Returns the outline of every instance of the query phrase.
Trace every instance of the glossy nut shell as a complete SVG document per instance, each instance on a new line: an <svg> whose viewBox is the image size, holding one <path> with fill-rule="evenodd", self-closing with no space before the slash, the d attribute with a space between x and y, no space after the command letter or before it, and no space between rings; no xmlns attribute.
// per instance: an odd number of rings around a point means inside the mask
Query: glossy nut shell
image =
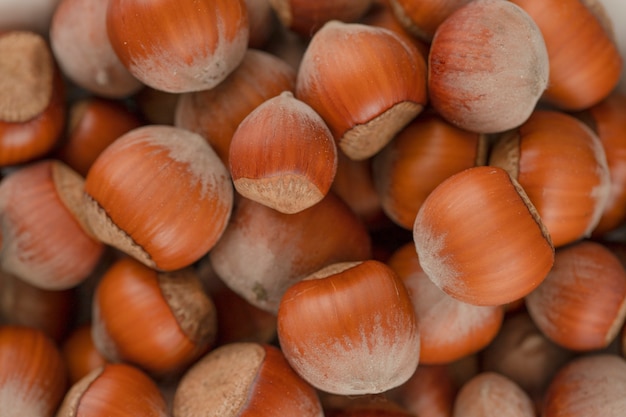
<svg viewBox="0 0 626 417"><path fill-rule="evenodd" d="M536 110L526 122L517 129L502 135L492 150L489 164L506 168L524 189L549 232L556 248L589 236L600 220L610 193L610 173L604 149L597 135L589 128L574 117L562 112L546 110Z"/></svg>
<svg viewBox="0 0 626 417"><path fill-rule="evenodd" d="M390 30L361 24L332 21L323 26L314 36L308 46L300 64L296 85L296 97L309 105L318 112L327 123L341 150L353 159L365 159L375 154L403 127L421 112L426 102L426 68L424 59L415 46L406 42ZM391 71L396 75L390 78Z"/></svg>
<svg viewBox="0 0 626 417"><path fill-rule="evenodd" d="M96 159L85 180L85 208L88 223L93 233L101 240L129 254L149 266L160 270L173 270L185 267L196 261L214 246L227 225L233 202L233 189L228 170L202 137L183 129L161 125L150 125L132 130L119 138Z"/></svg>
<svg viewBox="0 0 626 417"><path fill-rule="evenodd" d="M375 394L394 388L408 380L415 370L419 360L420 345L418 323L406 288L392 269L376 260L352 263L333 264L291 286L282 298L278 312L278 337L285 356L293 368L306 380L319 389L331 393L346 395Z"/></svg>
<svg viewBox="0 0 626 417"><path fill-rule="evenodd" d="M114 51L130 73L145 84L159 90L175 93L204 90L216 86L240 63L247 48L249 36L247 9L244 0L230 0L204 1L186 0L173 3L161 0L148 3L142 1L110 0L106 12L106 23L108 36Z"/></svg>
<svg viewBox="0 0 626 417"><path fill-rule="evenodd" d="M446 293L464 302L480 305L501 305L518 299L528 294L544 280L554 261L554 250L549 236L532 205L517 182L510 177L505 170L495 167L477 167L470 168L452 176L440 184L425 201L416 218L413 230L413 238L422 268L434 283Z"/></svg>
<svg viewBox="0 0 626 417"><path fill-rule="evenodd" d="M94 344L104 357L111 361L132 363L152 375L167 376L179 374L209 349L214 343L217 323L214 305L203 289L198 277L190 267L167 273L159 273L129 257L117 261L110 266L99 281L93 300L93 311L92 336Z"/></svg>
<svg viewBox="0 0 626 417"><path fill-rule="evenodd" d="M292 93L286 92L269 99L254 110L240 123L232 138L229 155L229 165L235 188L241 195L284 213L293 214L306 209L321 201L328 192L334 179L337 168L337 151L333 137L325 122L310 106L294 97Z"/></svg>

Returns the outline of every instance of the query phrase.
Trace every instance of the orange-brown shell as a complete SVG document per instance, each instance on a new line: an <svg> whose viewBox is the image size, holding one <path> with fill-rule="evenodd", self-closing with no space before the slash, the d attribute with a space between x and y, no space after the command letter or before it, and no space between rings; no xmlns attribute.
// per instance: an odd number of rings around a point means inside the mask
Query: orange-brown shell
<svg viewBox="0 0 626 417"><path fill-rule="evenodd" d="M233 188L228 171L216 154L199 135L179 128L161 125L149 125L132 130L116 140L96 159L85 180L86 208L89 212L88 222L94 233L102 240L134 256L149 266L164 270L175 270L192 264L213 247L226 227L233 204Z"/></svg>
<svg viewBox="0 0 626 417"><path fill-rule="evenodd" d="M179 127L190 130L199 134L210 144L225 164L228 164L229 147L233 135L239 124L249 113L266 100L285 91L291 91L295 89L296 72L287 62L269 53L253 49L248 49L241 63L227 78L214 88L200 91L182 94L176 104L174 124Z"/></svg>
<svg viewBox="0 0 626 417"><path fill-rule="evenodd" d="M95 2L87 0L65 0L59 1L50 23L50 45L63 74L83 89L99 96L114 98L123 98L137 91L142 87L142 83L130 74L121 62L112 48L107 34L106 21L106 12L109 1Z"/></svg>
<svg viewBox="0 0 626 417"><path fill-rule="evenodd" d="M55 152L55 156L60 159L84 177L99 154L116 139L129 131L142 125L140 118L119 102L104 99L97 97L91 97L73 102L68 111L68 124L65 137Z"/></svg>
<svg viewBox="0 0 626 417"><path fill-rule="evenodd" d="M101 278L94 296L93 311L92 338L99 351L110 361L123 361L132 363L153 375L172 375L183 369L207 350L215 339L216 320L214 306L204 293L197 277L188 270L180 270L174 273L160 274L130 257L126 257L115 262ZM171 293L165 285L164 279L170 280L169 284L178 286L177 291L183 292L185 299L182 303L169 297Z"/></svg>
<svg viewBox="0 0 626 417"><path fill-rule="evenodd" d="M65 205L56 183L58 173L70 169L60 162L53 160L43 160L22 167L3 180L0 186L0 221L2 225L2 246L0 250L0 261L4 270L39 288L59 290L74 287L83 281L95 268L104 250L104 245L86 233L81 224L69 207ZM82 187L83 179L78 177L77 187Z"/></svg>
<svg viewBox="0 0 626 417"><path fill-rule="evenodd" d="M334 179L337 167L337 150L331 133L324 121L310 106L294 97L291 92L286 92L269 99L252 111L239 125L233 136L230 148L229 165L235 188L242 195L281 212L290 214L299 212L316 204L327 194Z"/></svg>
<svg viewBox="0 0 626 417"><path fill-rule="evenodd" d="M413 231L413 238L422 268L434 283L446 293L464 302L480 305L501 305L518 299L528 294L544 280L554 261L554 250L548 234L520 186L503 168L483 166L466 169L442 182L428 197L417 215Z"/></svg>
<svg viewBox="0 0 626 417"><path fill-rule="evenodd" d="M542 284L526 297L526 305L533 320L545 335L558 345L574 351L589 351L607 347L617 335L622 327L626 316L626 272L618 258L607 248L600 244L590 241L582 241L557 250L554 266Z"/></svg>
<svg viewBox="0 0 626 417"><path fill-rule="evenodd" d="M223 417L285 415L304 417L322 417L324 413L316 391L290 367L280 349L270 345L255 343L230 343L214 350L195 363L183 377L178 385L175 395L173 407L174 415L183 417L188 416Z"/></svg>
<svg viewBox="0 0 626 417"><path fill-rule="evenodd" d="M331 263L349 261L359 261L372 258L372 243L364 224L348 206L333 193L328 193L324 199L317 204L298 213L285 214L245 198L239 200L232 219L222 237L208 255L217 274L228 286L254 305L270 312L276 313L281 298L288 287L306 276Z"/></svg>
<svg viewBox="0 0 626 417"><path fill-rule="evenodd" d="M375 186L385 213L397 224L406 229L410 230L421 205L428 195L438 184L452 175L468 168L485 163L486 153L486 141L484 136L458 128L433 113L423 113L396 135L393 141L373 158L372 171Z"/></svg>
<svg viewBox="0 0 626 417"><path fill-rule="evenodd" d="M66 94L64 81L50 49L44 38L29 32L17 31L0 34L2 52L4 56L4 63L1 67L3 96L0 104L0 166L14 165L32 161L43 156L54 148L61 136L65 124L66 106L65 100ZM30 90L36 88L35 92Z"/></svg>
<svg viewBox="0 0 626 417"><path fill-rule="evenodd" d="M0 410L9 411L11 415L30 416L53 416L57 408L63 399L67 386L65 365L56 344L41 331L28 327L0 325L0 393Z"/></svg>
<svg viewBox="0 0 626 417"><path fill-rule="evenodd" d="M421 54L414 45L407 43L398 35L387 29L360 24L331 21L323 26L312 39L301 61L296 84L296 97L307 103L321 115L328 125L339 145L352 159L364 159L380 150L400 129L421 112L426 102L426 64Z"/></svg>
<svg viewBox="0 0 626 417"><path fill-rule="evenodd" d="M391 268L377 261L334 264L322 269L287 289L278 309L278 335L282 350L291 366L305 379L322 391L343 395L375 394L396 387L408 380L415 370L419 360L420 345L418 324L408 292L400 279Z"/></svg>
<svg viewBox="0 0 626 417"><path fill-rule="evenodd" d="M210 2L190 0L171 2L160 0L154 0L149 3L143 1L111 0L108 4L106 19L107 31L112 47L121 61L133 75L145 84L160 90L176 93L208 89L217 85L239 65L247 48L249 35L247 9L244 0L215 0Z"/></svg>
<svg viewBox="0 0 626 417"><path fill-rule="evenodd" d="M420 266L414 244L408 242L393 253L387 263L398 275L408 289L418 321L420 330L420 364L440 364L451 363L482 350L494 339L500 330L504 316L504 308L500 306L477 306L462 302L449 296L440 289L429 279Z"/></svg>
<svg viewBox="0 0 626 417"><path fill-rule="evenodd" d="M598 104L588 109L585 115L580 116L583 121L589 121L589 125L599 138L605 151L610 177L610 191L601 217L592 234L597 237L611 231L620 225L626 218L626 142L624 138L626 134L626 120L623 116L626 111L626 95L615 93Z"/></svg>
<svg viewBox="0 0 626 417"><path fill-rule="evenodd" d="M454 12L438 27L431 44L428 62L428 88L431 104L441 116L461 128L481 133L496 133L517 127L529 117L546 88L549 70L547 50L539 29L527 13L511 2L496 0L474 0Z"/></svg>
<svg viewBox="0 0 626 417"><path fill-rule="evenodd" d="M67 393L58 412L57 417L69 417L85 415L119 417L127 416L144 417L165 417L169 415L165 399L154 380L139 369L131 365L125 364L114 364L108 363L94 370L73 385Z"/></svg>
<svg viewBox="0 0 626 417"><path fill-rule="evenodd" d="M619 81L623 66L623 60L615 42L594 13L587 6L585 1L575 0L510 0L527 12L537 24L545 41L549 59L549 80L547 88L543 96L543 100L563 110L583 110L596 104L609 95Z"/></svg>
<svg viewBox="0 0 626 417"><path fill-rule="evenodd" d="M563 112L544 110L536 110L526 122L494 147L490 164L504 167L510 163L509 172L521 185L531 201L549 232L556 248L590 235L600 219L610 192L610 174L604 149L598 137L591 129L575 118ZM508 157L500 159L498 149L511 149Z"/></svg>
<svg viewBox="0 0 626 417"><path fill-rule="evenodd" d="M623 357L608 353L599 353L578 358L573 360L561 368L546 391L540 414L545 417L555 417L565 415L572 417L586 417L592 415L607 417L622 417L626 405L623 393L626 386L626 363Z"/></svg>

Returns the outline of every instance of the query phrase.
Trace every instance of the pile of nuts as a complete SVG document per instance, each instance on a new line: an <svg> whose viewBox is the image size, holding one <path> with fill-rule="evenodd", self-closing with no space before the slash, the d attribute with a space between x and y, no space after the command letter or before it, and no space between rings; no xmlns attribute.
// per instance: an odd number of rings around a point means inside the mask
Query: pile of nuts
<svg viewBox="0 0 626 417"><path fill-rule="evenodd" d="M595 0L41 0L2 2L0 12L0 416L61 417L79 416L510 417L624 417L626 410L626 97L618 88L624 67L609 12Z"/></svg>

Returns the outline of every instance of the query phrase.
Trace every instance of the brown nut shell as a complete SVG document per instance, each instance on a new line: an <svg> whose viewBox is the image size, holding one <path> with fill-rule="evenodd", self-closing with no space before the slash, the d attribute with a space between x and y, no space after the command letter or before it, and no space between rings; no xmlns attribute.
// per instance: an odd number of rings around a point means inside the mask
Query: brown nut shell
<svg viewBox="0 0 626 417"><path fill-rule="evenodd" d="M6 415L33 416L52 417L62 400L67 386L65 365L56 344L41 331L29 327L4 325L0 327L0 385L0 410Z"/></svg>
<svg viewBox="0 0 626 417"><path fill-rule="evenodd" d="M54 147L62 134L65 121L65 84L47 42L43 36L27 31L8 31L0 34L0 54L3 58L0 67L0 166L14 165L35 160L42 157Z"/></svg>
<svg viewBox="0 0 626 417"><path fill-rule="evenodd" d="M188 266L199 259L214 246L227 225L233 202L233 188L228 171L219 158L201 136L177 127L158 125L149 125L132 130L116 140L96 159L85 180L85 209L89 226L94 234L102 241L119 249L153 268L172 271Z"/></svg>
<svg viewBox="0 0 626 417"><path fill-rule="evenodd" d="M518 299L528 294L544 280L554 261L554 251L549 235L543 226L534 208L517 182L501 168L484 166L466 169L442 182L426 199L417 216L413 230L413 238L422 268L434 283L446 293L464 302L480 305L501 305Z"/></svg>
<svg viewBox="0 0 626 417"><path fill-rule="evenodd" d="M623 139L626 134L626 121L623 117L626 107L626 95L615 92L596 105L577 115L582 121L588 124L600 140L604 149L610 176L610 191L601 218L592 233L593 237L600 237L620 226L626 219L626 143Z"/></svg>
<svg viewBox="0 0 626 417"><path fill-rule="evenodd" d="M407 30L414 36L430 43L439 25L451 14L459 8L469 3L472 0L449 0L445 1L437 0L431 0L427 1L419 0L389 0L388 2L394 14L403 27Z"/></svg>
<svg viewBox="0 0 626 417"><path fill-rule="evenodd" d="M269 0L270 3L282 25L300 35L306 38L310 38L326 23L332 20L336 20L348 23L356 21L365 14L372 4L374 0L318 0L314 2L307 0Z"/></svg>
<svg viewBox="0 0 626 417"><path fill-rule="evenodd" d="M102 1L94 2L87 0L63 0L58 3L51 21L50 34L50 45L57 61L64 75L85 90L102 97L115 98L127 97L142 88L142 83L132 76L116 55L111 45L107 34L106 21L106 12L109 1Z"/></svg>
<svg viewBox="0 0 626 417"><path fill-rule="evenodd" d="M97 349L94 343L91 334L91 323L86 323L74 328L64 341L61 347L61 352L68 371L69 382L72 385L87 375L92 371L104 365L107 361Z"/></svg>
<svg viewBox="0 0 626 417"><path fill-rule="evenodd" d="M228 165L229 148L232 137L238 126L245 117L258 106L268 99L286 91L293 91L295 87L296 71L285 61L267 52L248 48L241 63L227 78L214 88L190 93L181 94L175 107L174 125L200 134L212 147L224 163Z"/></svg>
<svg viewBox="0 0 626 417"><path fill-rule="evenodd" d="M328 192L334 179L337 168L337 151L332 134L321 117L307 104L295 98L291 92L284 92L278 96L267 100L250 113L239 125L233 136L229 153L229 165L235 188L241 195L284 213L291 214L299 212L320 202Z"/></svg>
<svg viewBox="0 0 626 417"><path fill-rule="evenodd" d="M416 371L409 380L400 386L388 392L387 395L416 416L449 417L452 415L452 408L458 389L458 383L455 381L448 365L428 365L420 363Z"/></svg>
<svg viewBox="0 0 626 417"><path fill-rule="evenodd" d="M457 300L445 293L432 282L419 265L419 260L413 243L409 242L394 252L386 263L398 274L408 289L420 328L420 364L442 364L451 363L482 350L495 338L499 331L504 317L504 308L500 306L477 306Z"/></svg>
<svg viewBox="0 0 626 417"><path fill-rule="evenodd" d="M545 417L555 417L565 415L572 417L584 417L592 415L600 415L604 417L622 417L626 408L626 400L623 394L626 387L626 362L617 355L607 354L595 354L574 359L563 367L552 380L546 392L544 404L540 414Z"/></svg>
<svg viewBox="0 0 626 417"><path fill-rule="evenodd" d="M54 155L84 177L99 154L116 139L131 130L139 127L143 124L140 118L126 107L122 103L97 97L90 97L73 102L68 110L68 122L66 134L56 150Z"/></svg>
<svg viewBox="0 0 626 417"><path fill-rule="evenodd" d="M458 392L455 402L452 417L533 417L537 414L529 395L512 380L495 372L482 372L465 383Z"/></svg>
<svg viewBox="0 0 626 417"><path fill-rule="evenodd" d="M67 393L60 408L55 417L72 417L84 415L95 416L120 416L153 417L168 417L168 412L166 402L156 383L147 375L139 369L131 365L125 364L106 364L89 373L73 385Z"/></svg>
<svg viewBox="0 0 626 417"><path fill-rule="evenodd" d="M579 351L589 351L605 348L615 339L623 325L626 317L626 271L617 257L604 245L590 241L581 241L563 248L557 248L554 266L542 284L526 297L526 305L533 320L543 333L555 343L570 350Z"/></svg>
<svg viewBox="0 0 626 417"><path fill-rule="evenodd" d="M496 0L475 0L455 11L438 27L431 44L428 62L428 90L431 103L438 113L452 123L464 129L481 133L492 133L504 131L519 126L529 117L547 86L549 71L547 50L539 28L526 12L511 2Z"/></svg>
<svg viewBox="0 0 626 417"><path fill-rule="evenodd" d="M166 376L178 374L208 350L214 342L217 323L214 304L204 291L197 275L189 268L167 273L158 273L128 256L113 263L102 277L94 294L92 333L94 343L103 356L111 361L122 361L134 364L152 375Z"/></svg>
<svg viewBox="0 0 626 417"><path fill-rule="evenodd" d="M434 113L430 112L421 114L397 134L395 138L372 159L372 172L375 186L383 208L388 217L403 228L410 230L421 205L428 195L437 185L450 176L470 167L486 164L487 142L486 136L458 128Z"/></svg>
<svg viewBox="0 0 626 417"><path fill-rule="evenodd" d="M275 314L284 293L288 287L325 266L334 263L366 260L372 257L372 242L365 225L347 205L333 193L328 193L324 199L314 206L295 214L285 214L248 199L240 198L231 221L222 237L208 255L215 272L230 288L257 307Z"/></svg>
<svg viewBox="0 0 626 417"><path fill-rule="evenodd" d="M0 221L2 225L2 246L0 250L0 260L3 270L15 275L32 285L46 290L61 290L74 287L83 281L94 270L104 251L104 245L85 231L72 206L67 204L66 196L75 193L81 194L84 179L61 162L54 160L44 160L23 166L4 179L0 185Z"/></svg>
<svg viewBox="0 0 626 417"><path fill-rule="evenodd" d="M75 305L77 299L75 289L59 290L46 290L30 284L13 275L0 270L0 323L5 324L28 327L40 330L57 343L61 343L66 337L73 324L73 318L76 314Z"/></svg>
<svg viewBox="0 0 626 417"><path fill-rule="evenodd" d="M589 6L593 2L577 0L511 0L511 2L523 8L532 18L540 29L547 48L549 60L549 82L542 100L562 110L583 110L596 104L609 95L618 83L623 67L623 59L610 32L606 30L601 21ZM602 6L596 1L596 7Z"/></svg>
<svg viewBox="0 0 626 417"><path fill-rule="evenodd" d="M255 343L231 343L218 348L208 354L194 364L182 378L176 390L173 406L173 412L175 417L234 417L248 415L289 415L305 417L322 417L323 413L317 392L291 369L280 350L273 346Z"/></svg>
<svg viewBox="0 0 626 417"><path fill-rule="evenodd" d="M526 122L517 129L502 135L493 148L489 163L506 169L522 186L550 234L556 248L589 236L600 220L610 193L610 173L604 149L597 135L587 126L572 116L562 112L547 110L536 110Z"/></svg>
<svg viewBox="0 0 626 417"><path fill-rule="evenodd" d="M174 93L205 90L215 87L239 65L248 46L249 32L246 3L242 0L216 0L209 2L198 2L194 0L180 0L175 3L161 0L156 0L146 3L141 0L109 0L106 12L106 23L108 36L114 51L129 72L145 84L156 89Z"/></svg>
<svg viewBox="0 0 626 417"><path fill-rule="evenodd" d="M375 154L391 140L395 134L421 112L426 102L426 64L419 50L388 29L360 24L331 21L323 26L315 35L308 46L299 68L296 86L296 97L308 104L319 113L328 125L340 149L353 159L365 159Z"/></svg>
<svg viewBox="0 0 626 417"><path fill-rule="evenodd" d="M420 340L418 324L407 289L394 271L382 262L371 261L331 264L288 288L280 303L277 317L279 342L288 362L304 379L322 391L343 395L377 394L396 387L407 381L415 371L419 362Z"/></svg>

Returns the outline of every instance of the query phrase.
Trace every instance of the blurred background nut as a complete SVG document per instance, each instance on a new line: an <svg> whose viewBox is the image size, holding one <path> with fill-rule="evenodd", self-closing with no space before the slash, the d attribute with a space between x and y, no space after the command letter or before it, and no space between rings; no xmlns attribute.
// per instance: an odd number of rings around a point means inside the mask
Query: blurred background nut
<svg viewBox="0 0 626 417"><path fill-rule="evenodd" d="M2 246L0 250L0 265L4 271L14 275L34 286L48 290L62 290L77 286L95 269L104 251L104 245L86 231L80 217L82 187L85 180L60 161L48 159L25 165L13 172L0 183L0 223L2 227Z"/></svg>
<svg viewBox="0 0 626 417"><path fill-rule="evenodd" d="M41 331L33 328L21 326L0 326L0 386L0 408L6 416L30 416L53 417L65 394L67 387L67 375L65 366L57 345Z"/></svg>
<svg viewBox="0 0 626 417"><path fill-rule="evenodd" d="M65 102L66 98L65 84L49 45L43 36L33 32L21 30L0 31L0 107L0 167L24 163L43 157L56 145L62 133L65 122L66 106Z"/></svg>

